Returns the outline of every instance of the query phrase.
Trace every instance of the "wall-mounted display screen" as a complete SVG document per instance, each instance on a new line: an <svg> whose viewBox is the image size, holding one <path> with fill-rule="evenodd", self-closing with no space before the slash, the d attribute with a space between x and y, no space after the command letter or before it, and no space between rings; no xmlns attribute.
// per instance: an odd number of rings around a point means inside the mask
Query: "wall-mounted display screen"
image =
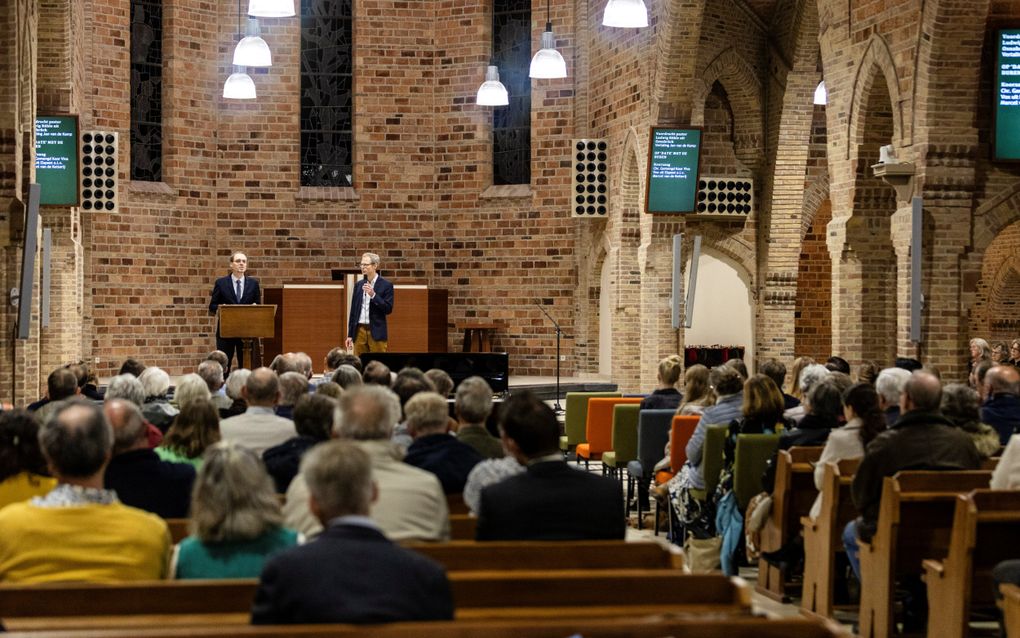
<svg viewBox="0 0 1020 638"><path fill-rule="evenodd" d="M1020 161L1020 28L1000 30L996 37L996 67L995 84L993 92L995 125L994 146L994 158L998 160L1011 160Z"/></svg>
<svg viewBox="0 0 1020 638"><path fill-rule="evenodd" d="M685 129L658 127L652 127L650 136L646 202L647 213L681 213L694 212L696 208L700 155L701 133L700 129Z"/></svg>
<svg viewBox="0 0 1020 638"><path fill-rule="evenodd" d="M78 118L74 116L38 116L35 123L36 181L41 186L40 203L44 205L64 205L75 206L79 205L78 181L79 177Z"/></svg>

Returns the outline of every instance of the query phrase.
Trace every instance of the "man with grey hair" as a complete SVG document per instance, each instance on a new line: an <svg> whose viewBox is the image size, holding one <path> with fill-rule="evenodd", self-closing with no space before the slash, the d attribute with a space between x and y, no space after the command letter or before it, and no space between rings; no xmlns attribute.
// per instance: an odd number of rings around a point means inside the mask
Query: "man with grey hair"
<svg viewBox="0 0 1020 638"><path fill-rule="evenodd" d="M132 403L123 399L109 399L104 403L103 411L114 432L113 456L106 470L104 482L106 489L114 490L123 503L157 514L162 518L186 518L189 513L192 487L196 477L196 471L190 464L166 462L160 459L156 452L147 445L145 424L140 410Z"/></svg>
<svg viewBox="0 0 1020 638"><path fill-rule="evenodd" d="M900 410L899 403L905 383L910 379L911 372L899 367L882 369L876 379L876 390L879 400L879 407L884 412L887 425L890 426L898 421L900 416Z"/></svg>
<svg viewBox="0 0 1020 638"><path fill-rule="evenodd" d="M394 426L401 414L399 400L392 391L377 385L364 385L347 390L340 398L334 430L335 438L353 441L368 454L379 490L379 496L371 510L371 518L391 540L449 541L448 505L440 482L434 474L403 463L397 449L390 441ZM285 525L310 537L319 533L323 528L308 508L308 486L300 473L291 481L284 506Z"/></svg>
<svg viewBox="0 0 1020 638"><path fill-rule="evenodd" d="M274 409L280 398L280 385L276 374L268 368L262 367L251 372L241 392L248 407L244 413L223 420L220 424L221 439L225 441L235 441L241 445L250 449L260 456L269 448L281 444L297 435L293 421L274 414Z"/></svg>
<svg viewBox="0 0 1020 638"><path fill-rule="evenodd" d="M486 423L492 411L492 389L482 377L472 376L461 382L455 393L455 411L458 423L456 436L458 440L472 447L485 459L493 459L505 457L501 441L490 434L486 427Z"/></svg>
<svg viewBox="0 0 1020 638"><path fill-rule="evenodd" d="M461 494L469 473L483 459L475 449L451 436L448 431L449 426L448 405L445 398L434 392L423 392L415 395L405 405L406 424L413 440L407 451L404 462L431 472L439 478L446 494Z"/></svg>
<svg viewBox="0 0 1020 638"><path fill-rule="evenodd" d="M219 410L229 408L232 402L225 394L225 383L223 366L217 361L212 359L208 359L198 364L197 373L205 382L208 388L215 406Z"/></svg>
<svg viewBox="0 0 1020 638"><path fill-rule="evenodd" d="M346 389L363 384L362 375L352 365L344 364L338 367L332 375L331 380L339 385L346 390Z"/></svg>
<svg viewBox="0 0 1020 638"><path fill-rule="evenodd" d="M853 501L860 515L858 519L848 524L844 531L843 540L856 575L860 576L857 539L870 540L876 527L884 478L904 469L951 470L979 469L981 458L969 435L943 416L939 410L942 391L940 381L928 371L914 371L904 385L900 400L901 418L887 430L877 435L869 444L854 478L852 489Z"/></svg>
<svg viewBox="0 0 1020 638"><path fill-rule="evenodd" d="M275 409L275 414L288 419L293 420L293 414L295 405L300 398L308 394L308 378L299 372L286 372L279 376L280 392L280 400Z"/></svg>
<svg viewBox="0 0 1020 638"><path fill-rule="evenodd" d="M373 624L400 621L449 620L453 618L452 594L444 569L432 560L393 543L369 516L372 504L380 490L372 478L373 465L370 455L353 442L332 441L320 445L308 452L301 464L301 474L309 490L308 506L325 529L316 539L305 545L282 552L269 560L263 570L252 610L252 624L325 623Z"/></svg>
<svg viewBox="0 0 1020 638"><path fill-rule="evenodd" d="M349 350L353 349L355 355L359 356L366 352L386 352L388 344L387 316L393 312L394 290L392 283L378 275L380 260L379 255L372 253L364 253L361 258L360 265L364 277L353 290L349 316L348 335L344 345Z"/></svg>
<svg viewBox="0 0 1020 638"><path fill-rule="evenodd" d="M27 584L67 580L102 582L161 579L166 576L171 541L166 523L158 517L121 503L114 492L104 489L104 474L113 446L113 434L99 407L79 400L61 403L39 432L40 448L59 485L45 496L12 504L0 510L0 581Z"/></svg>
<svg viewBox="0 0 1020 638"><path fill-rule="evenodd" d="M997 365L988 370L984 378L985 400L981 410L981 420L996 429L1000 438L1000 444L1005 446L1011 437L1020 427L1020 372L1014 367L1010 365Z"/></svg>
<svg viewBox="0 0 1020 638"><path fill-rule="evenodd" d="M243 396L243 389L252 371L246 368L235 368L229 375L224 386L226 396L231 402L230 406L224 409L220 408L220 416L222 420L245 412L247 408L247 404Z"/></svg>
<svg viewBox="0 0 1020 638"><path fill-rule="evenodd" d="M145 399L145 391L140 381L132 374L125 373L110 378L104 397L106 401L113 399L124 399L141 409ZM162 442L163 434L158 428L146 420L147 438L148 447L152 448L156 447Z"/></svg>

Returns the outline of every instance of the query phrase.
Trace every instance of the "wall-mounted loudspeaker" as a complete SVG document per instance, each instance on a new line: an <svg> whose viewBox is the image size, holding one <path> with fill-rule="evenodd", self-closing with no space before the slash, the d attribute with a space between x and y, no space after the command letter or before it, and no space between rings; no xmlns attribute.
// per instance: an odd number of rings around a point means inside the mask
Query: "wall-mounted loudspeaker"
<svg viewBox="0 0 1020 638"><path fill-rule="evenodd" d="M81 153L80 206L84 211L100 211L113 212L117 210L118 172L118 133L109 131L83 131L80 145Z"/></svg>
<svg viewBox="0 0 1020 638"><path fill-rule="evenodd" d="M715 216L739 218L746 218L753 212L754 184L752 179L729 176L701 176L699 180L699 188L697 196L697 215L702 216Z"/></svg>
<svg viewBox="0 0 1020 638"><path fill-rule="evenodd" d="M608 217L608 143L603 139L574 139L573 153L574 176L572 198L572 217L603 218Z"/></svg>

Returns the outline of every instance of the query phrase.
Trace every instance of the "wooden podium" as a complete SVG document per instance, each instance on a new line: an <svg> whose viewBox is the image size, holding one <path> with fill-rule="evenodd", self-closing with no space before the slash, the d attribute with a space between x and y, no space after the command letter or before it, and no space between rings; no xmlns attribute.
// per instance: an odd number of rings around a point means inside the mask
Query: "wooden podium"
<svg viewBox="0 0 1020 638"><path fill-rule="evenodd" d="M244 367L243 355L244 351L248 351L248 366L252 369L262 365L261 353L257 353L254 347L257 339L266 338L273 338L275 334L275 323L276 305L251 305L223 304L218 307L220 334L224 338L242 338L242 349L238 356L239 367Z"/></svg>

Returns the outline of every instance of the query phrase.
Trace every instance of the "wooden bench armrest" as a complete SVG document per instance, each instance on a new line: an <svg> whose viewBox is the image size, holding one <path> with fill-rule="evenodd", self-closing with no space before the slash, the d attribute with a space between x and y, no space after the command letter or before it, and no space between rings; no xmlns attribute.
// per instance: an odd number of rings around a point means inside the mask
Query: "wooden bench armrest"
<svg viewBox="0 0 1020 638"><path fill-rule="evenodd" d="M819 528L816 520L808 516L801 516L800 521L801 525L806 529L810 529L811 531L815 531Z"/></svg>
<svg viewBox="0 0 1020 638"><path fill-rule="evenodd" d="M925 573L925 578L937 577L940 578L944 575L945 570L943 561L932 559L925 559L922 563L922 567Z"/></svg>

